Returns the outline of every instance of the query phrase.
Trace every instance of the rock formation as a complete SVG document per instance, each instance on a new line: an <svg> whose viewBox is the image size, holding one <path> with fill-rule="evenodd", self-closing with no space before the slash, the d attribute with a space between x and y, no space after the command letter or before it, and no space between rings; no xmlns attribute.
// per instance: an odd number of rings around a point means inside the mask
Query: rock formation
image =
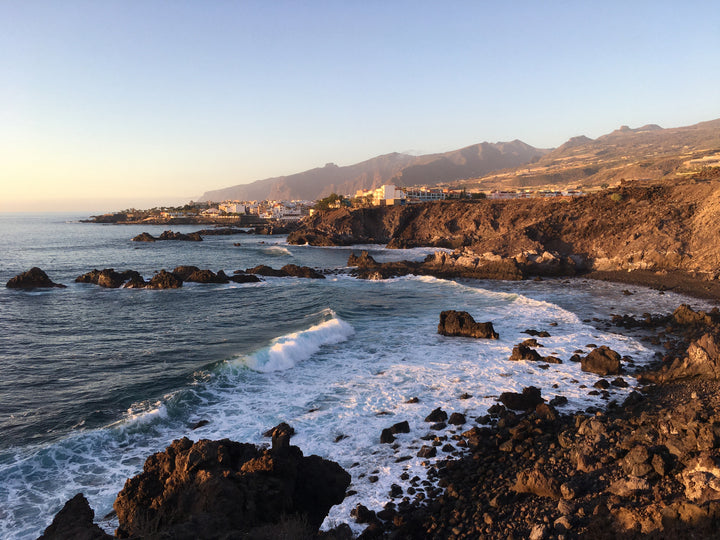
<svg viewBox="0 0 720 540"><path fill-rule="evenodd" d="M7 288L29 289L36 288L66 288L65 285L54 283L47 275L44 271L37 267L33 267L33 268L14 277L9 280L6 285Z"/></svg>
<svg viewBox="0 0 720 540"><path fill-rule="evenodd" d="M94 513L83 493L79 493L68 501L45 530L38 540L109 540L113 537L104 532L100 527L93 522Z"/></svg>
<svg viewBox="0 0 720 540"><path fill-rule="evenodd" d="M226 439L218 441L201 440L195 443L185 438L173 442L167 449L148 458L141 474L128 480L114 504L120 524L116 535L122 538L162 536L180 539L203 538L253 537L253 531L288 518L306 520L310 531L317 531L331 506L343 500L350 476L336 464L315 456L304 457L299 448L277 443L272 450L262 450L253 445L234 442Z"/></svg>
<svg viewBox="0 0 720 540"><path fill-rule="evenodd" d="M449 310L441 312L438 328L438 333L447 336L460 336L477 338L498 339L499 335L495 332L491 322L477 323L470 314L464 311L459 311Z"/></svg>

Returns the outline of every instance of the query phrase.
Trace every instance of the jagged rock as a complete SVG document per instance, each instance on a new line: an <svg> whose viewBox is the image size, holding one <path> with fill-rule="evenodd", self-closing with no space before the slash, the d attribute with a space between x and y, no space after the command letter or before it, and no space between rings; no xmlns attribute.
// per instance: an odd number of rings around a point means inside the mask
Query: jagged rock
<svg viewBox="0 0 720 540"><path fill-rule="evenodd" d="M697 376L713 380L720 379L720 347L717 343L714 335L707 333L688 346L686 358L677 359L669 366L664 367L659 371L643 374L644 378L654 382L663 382Z"/></svg>
<svg viewBox="0 0 720 540"><path fill-rule="evenodd" d="M181 266L177 266L172 272L175 276L183 281L186 281L188 277L194 273L200 270L198 266L191 266L183 265Z"/></svg>
<svg viewBox="0 0 720 540"><path fill-rule="evenodd" d="M523 388L522 393L510 392L504 392L499 396L499 401L509 409L524 411L535 409L540 404L544 402L540 389L533 386Z"/></svg>
<svg viewBox="0 0 720 540"><path fill-rule="evenodd" d="M231 276L228 276L228 279L236 283L255 283L263 281L254 274L248 274L242 273L238 274L236 273Z"/></svg>
<svg viewBox="0 0 720 540"><path fill-rule="evenodd" d="M199 233L195 232L187 234L167 230L162 233L156 240L169 240L192 241L203 241L202 237Z"/></svg>
<svg viewBox="0 0 720 540"><path fill-rule="evenodd" d="M627 479L622 478L612 483L607 489L607 491L620 497L630 497L639 491L645 491L650 489L650 483L644 478L632 477Z"/></svg>
<svg viewBox="0 0 720 540"><path fill-rule="evenodd" d="M466 423L466 418L464 414L456 412L453 412L450 416L448 420L448 424L453 425L462 425Z"/></svg>
<svg viewBox="0 0 720 540"><path fill-rule="evenodd" d="M647 448L642 445L637 445L631 449L622 461L621 464L626 474L635 477L643 477L653 470L653 466L649 463L651 456Z"/></svg>
<svg viewBox="0 0 720 540"><path fill-rule="evenodd" d="M596 348L581 360L581 370L583 371L595 373L602 376L621 373L621 368L620 355L616 352L606 346L601 346Z"/></svg>
<svg viewBox="0 0 720 540"><path fill-rule="evenodd" d="M146 285L146 288L153 289L159 289L178 288L182 287L182 280L179 279L172 273L162 270L153 276Z"/></svg>
<svg viewBox="0 0 720 540"><path fill-rule="evenodd" d="M512 353L508 360L513 361L519 361L523 360L530 361L543 361L544 357L540 355L537 351L530 347L522 343L513 347Z"/></svg>
<svg viewBox="0 0 720 540"><path fill-rule="evenodd" d="M114 503L119 523L117 537L147 537L183 539L206 538L254 537L254 531L288 518L295 520L306 519L311 530L317 531L331 506L343 500L351 478L339 465L316 456L305 457L297 447L281 446L274 450L262 450L253 445L234 442L226 439L218 441L201 440L195 443L185 438L175 441L163 452L154 454L145 463L142 473L128 480Z"/></svg>
<svg viewBox="0 0 720 540"><path fill-rule="evenodd" d="M363 250L359 256L355 255L355 253L351 253L348 259L347 265L350 266L364 268L377 266L378 263L375 261L373 257L369 255L368 251Z"/></svg>
<svg viewBox="0 0 720 540"><path fill-rule="evenodd" d="M712 455L708 452L703 452L702 454L690 460L680 476L687 498L699 504L702 504L709 501L716 501L720 500L720 463L717 457Z"/></svg>
<svg viewBox="0 0 720 540"><path fill-rule="evenodd" d="M132 241L143 242L155 242L157 239L153 236L146 232L144 232L132 238Z"/></svg>
<svg viewBox="0 0 720 540"><path fill-rule="evenodd" d="M282 270L277 270L270 267L266 265L259 265L252 268L246 269L246 274L254 274L271 277L287 277L288 274Z"/></svg>
<svg viewBox="0 0 720 540"><path fill-rule="evenodd" d="M120 273L111 268L100 270L95 269L76 278L75 281L81 283L92 283L107 288L118 288L128 281L138 282L144 280L138 272L130 270Z"/></svg>
<svg viewBox="0 0 720 540"><path fill-rule="evenodd" d="M204 270L197 270L191 273L184 281L190 282L205 283L218 283L222 284L230 282L228 278L224 273L224 272L216 274L210 270L206 269Z"/></svg>
<svg viewBox="0 0 720 540"><path fill-rule="evenodd" d="M538 469L526 471L522 471L518 473L515 484L512 488L516 493L528 493L543 497L556 499L560 499L561 495L559 482L554 478L545 474L544 472Z"/></svg>
<svg viewBox="0 0 720 540"><path fill-rule="evenodd" d="M437 453L437 450L435 446L431 446L423 445L417 454L417 457L425 458L429 458L436 457Z"/></svg>
<svg viewBox="0 0 720 540"><path fill-rule="evenodd" d="M478 338L498 339L499 335L495 332L491 322L477 323L471 315L464 311L458 311L451 310L441 312L438 328L438 333L447 336L460 336Z"/></svg>
<svg viewBox="0 0 720 540"><path fill-rule="evenodd" d="M442 422L447 421L448 417L447 413L440 408L436 408L425 418L424 422Z"/></svg>
<svg viewBox="0 0 720 540"><path fill-rule="evenodd" d="M29 289L36 288L66 288L65 285L54 283L47 275L44 271L37 267L32 267L31 269L12 278L7 282L6 287L9 288Z"/></svg>
<svg viewBox="0 0 720 540"><path fill-rule="evenodd" d="M72 499L68 500L38 540L104 540L114 538L102 530L98 525L93 523L94 513L87 500L82 493L78 493Z"/></svg>
<svg viewBox="0 0 720 540"><path fill-rule="evenodd" d="M297 277L315 279L325 279L324 275L309 267L305 266L300 266L293 264L287 264L280 269L285 275L293 277Z"/></svg>

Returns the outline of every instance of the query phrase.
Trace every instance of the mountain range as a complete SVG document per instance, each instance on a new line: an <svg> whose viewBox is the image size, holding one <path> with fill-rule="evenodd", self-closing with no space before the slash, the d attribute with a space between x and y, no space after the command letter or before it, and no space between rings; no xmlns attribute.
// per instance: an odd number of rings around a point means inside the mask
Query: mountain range
<svg viewBox="0 0 720 540"><path fill-rule="evenodd" d="M286 199L314 200L334 193L351 194L360 189L372 189L391 182L399 186L440 185L486 190L549 186L558 188L570 186L590 187L638 179L655 180L684 174L705 166L720 165L720 119L684 127L664 129L652 124L633 129L626 126L595 139L584 136L573 137L556 149L538 149L518 140L494 143L485 142L449 152L416 156L400 153L385 154L353 165L341 167L331 163L324 166L291 175L265 179L204 193L199 201Z"/></svg>

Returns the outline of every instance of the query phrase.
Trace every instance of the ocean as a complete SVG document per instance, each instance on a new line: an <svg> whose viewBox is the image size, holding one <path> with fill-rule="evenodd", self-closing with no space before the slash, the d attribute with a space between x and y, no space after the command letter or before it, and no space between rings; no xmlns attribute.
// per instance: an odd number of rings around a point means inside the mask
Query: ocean
<svg viewBox="0 0 720 540"><path fill-rule="evenodd" d="M257 284L186 284L178 290L107 289L73 280L94 268L134 269L148 278L156 271L186 264L228 273L262 264L278 268L289 263L325 269L345 269L349 254L366 248L379 261L425 258L433 249L387 250L383 246L321 247L287 245L284 237L254 235L208 236L201 242L135 243L130 239L144 230L156 236L168 227L104 225L78 222L88 216L52 214L0 214L0 283L36 265L68 288L25 291L0 289L0 539L37 538L66 500L83 491L103 528L113 531L112 503L126 479L140 472L145 459L181 436L269 444L263 432L285 420L297 430L292 442L305 452L336 461L352 474L351 495L332 509L323 527L346 522L359 531L348 513L359 503L379 511L403 472L423 477L427 458L415 457L430 427L423 419L435 408L466 413L469 424L448 430L447 435L464 431L495 402L500 393L537 385L548 400L561 394L569 400L564 412L608 404L590 393L597 378L567 359L577 350L590 351L590 345L606 345L642 365L656 353L640 338L620 335L598 323L615 314L667 313L683 303L706 310L708 303L658 291L620 285L579 279L508 282L439 279L412 276L381 281L358 280L345 274L328 274L327 279L267 278ZM501 339L488 341L438 336L439 312L448 309L467 310L479 321L492 321ZM543 370L536 362L508 362L513 346L527 338L527 328L550 332L539 352L565 361ZM403 420L410 421L411 433L397 435L398 448L379 443L381 430ZM611 399L621 402L633 388L633 378L629 388L611 387ZM191 232L203 227L175 226L174 231Z"/></svg>

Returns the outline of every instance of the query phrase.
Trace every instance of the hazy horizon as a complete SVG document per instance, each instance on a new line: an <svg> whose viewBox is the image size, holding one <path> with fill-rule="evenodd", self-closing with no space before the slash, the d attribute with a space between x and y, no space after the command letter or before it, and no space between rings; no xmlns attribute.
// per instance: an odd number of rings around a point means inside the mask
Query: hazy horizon
<svg viewBox="0 0 720 540"><path fill-rule="evenodd" d="M578 134L595 138L627 124L632 127L653 123L668 129L720 118L720 57L720 5L714 2L608 2L600 4L514 2L510 4L405 2L349 4L318 1L303 6L292 2L184 3L69 0L62 3L46 1L4 4L0 9L0 61L6 81L0 89L0 211L59 211L99 212L130 207L173 205L199 197L206 191L304 171L332 162L345 166L406 148L421 148L423 153L439 153L478 143L518 140L539 148L556 147Z"/></svg>

